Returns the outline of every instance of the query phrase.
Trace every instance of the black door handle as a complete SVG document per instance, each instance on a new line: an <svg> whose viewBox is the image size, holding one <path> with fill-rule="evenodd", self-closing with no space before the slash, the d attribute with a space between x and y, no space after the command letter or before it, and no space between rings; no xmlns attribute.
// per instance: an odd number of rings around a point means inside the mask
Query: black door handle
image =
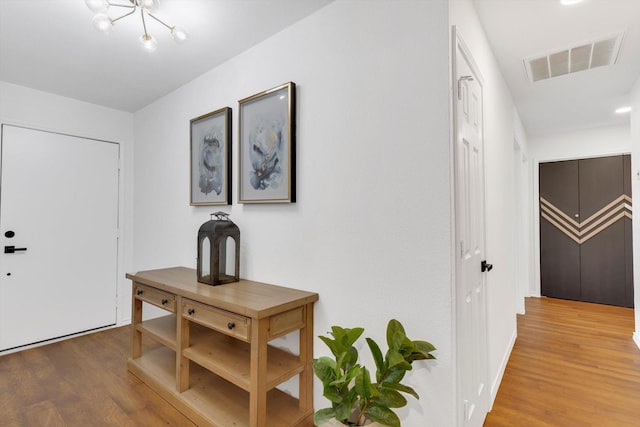
<svg viewBox="0 0 640 427"><path fill-rule="evenodd" d="M492 270L493 266L492 264L488 264L485 259L482 261L481 262L481 272L487 272Z"/></svg>
<svg viewBox="0 0 640 427"><path fill-rule="evenodd" d="M4 249L4 253L14 253L20 251L25 251L28 249L26 248L17 248L14 246L5 246Z"/></svg>

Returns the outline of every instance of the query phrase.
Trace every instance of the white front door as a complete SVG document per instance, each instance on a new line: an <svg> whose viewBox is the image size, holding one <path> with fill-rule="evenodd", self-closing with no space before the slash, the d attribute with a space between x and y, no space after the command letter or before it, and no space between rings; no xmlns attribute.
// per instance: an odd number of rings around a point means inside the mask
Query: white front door
<svg viewBox="0 0 640 427"><path fill-rule="evenodd" d="M115 324L116 318L119 162L119 144L104 142L2 124L0 209L0 351Z"/></svg>
<svg viewBox="0 0 640 427"><path fill-rule="evenodd" d="M485 254L484 173L483 132L482 83L471 57L458 34L454 34L455 45L454 88L455 167L456 265L456 294L458 398L458 426L482 427L488 408L488 358L485 275L481 267Z"/></svg>

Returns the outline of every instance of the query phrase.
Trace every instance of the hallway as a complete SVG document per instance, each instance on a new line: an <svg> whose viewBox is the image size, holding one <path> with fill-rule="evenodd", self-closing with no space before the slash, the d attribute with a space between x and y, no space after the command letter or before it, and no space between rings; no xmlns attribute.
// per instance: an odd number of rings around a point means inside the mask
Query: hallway
<svg viewBox="0 0 640 427"><path fill-rule="evenodd" d="M484 423L484 427L544 426L565 427L582 426L613 427L640 426L640 351L633 341L634 320L633 309L547 298L526 298L526 315L518 317L518 336L493 408Z"/></svg>

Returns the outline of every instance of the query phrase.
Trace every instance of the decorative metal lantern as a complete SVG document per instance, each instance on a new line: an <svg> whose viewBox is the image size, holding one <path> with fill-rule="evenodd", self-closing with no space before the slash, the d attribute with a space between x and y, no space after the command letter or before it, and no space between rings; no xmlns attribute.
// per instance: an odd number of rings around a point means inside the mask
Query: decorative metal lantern
<svg viewBox="0 0 640 427"><path fill-rule="evenodd" d="M197 280L202 283L213 285L219 285L239 281L240 229L228 218L228 214L221 212L216 212L211 214L212 219L206 222L199 228L198 235L197 268Z"/></svg>

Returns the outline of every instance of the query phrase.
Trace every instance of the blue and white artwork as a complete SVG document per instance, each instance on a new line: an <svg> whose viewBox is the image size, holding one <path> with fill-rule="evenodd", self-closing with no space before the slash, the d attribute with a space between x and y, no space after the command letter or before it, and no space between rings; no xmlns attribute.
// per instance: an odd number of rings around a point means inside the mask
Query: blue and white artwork
<svg viewBox="0 0 640 427"><path fill-rule="evenodd" d="M282 166L285 155L285 141L283 140L284 128L284 117L282 120L274 119L262 119L257 121L250 130L248 138L249 152L249 156L252 167L250 174L250 182L253 189L261 191L268 189L276 190L283 184L283 173Z"/></svg>
<svg viewBox="0 0 640 427"><path fill-rule="evenodd" d="M295 125L295 84L291 82L240 101L240 146L239 203L289 203L295 201Z"/></svg>
<svg viewBox="0 0 640 427"><path fill-rule="evenodd" d="M219 126L215 126L206 133L202 139L198 153L199 185L200 192L206 195L215 192L216 195L221 195L223 184L224 148L221 143L222 137L222 131Z"/></svg>
<svg viewBox="0 0 640 427"><path fill-rule="evenodd" d="M230 148L228 142L230 135L230 118L231 110L227 107L191 120L191 205L207 205L226 204L230 203L230 183L228 182L230 174Z"/></svg>

